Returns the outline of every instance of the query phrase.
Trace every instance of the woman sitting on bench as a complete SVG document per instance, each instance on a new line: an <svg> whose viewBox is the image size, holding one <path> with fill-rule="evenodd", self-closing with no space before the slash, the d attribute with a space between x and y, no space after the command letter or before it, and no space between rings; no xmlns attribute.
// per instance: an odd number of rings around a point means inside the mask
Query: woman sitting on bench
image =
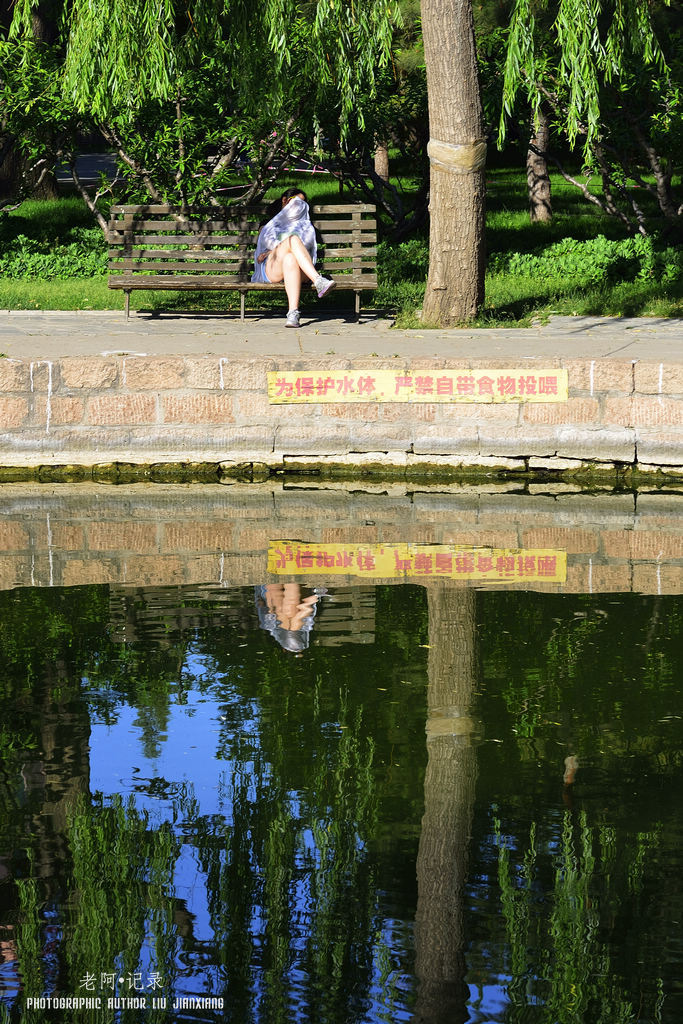
<svg viewBox="0 0 683 1024"><path fill-rule="evenodd" d="M305 194L301 189L289 188L270 208L271 217L259 232L255 256L255 268L251 281L266 284L284 283L289 305L285 327L297 328L300 324L299 301L302 281L309 278L320 299L334 286L335 282L319 274L314 265L317 255L315 230L309 215L309 208Z"/></svg>

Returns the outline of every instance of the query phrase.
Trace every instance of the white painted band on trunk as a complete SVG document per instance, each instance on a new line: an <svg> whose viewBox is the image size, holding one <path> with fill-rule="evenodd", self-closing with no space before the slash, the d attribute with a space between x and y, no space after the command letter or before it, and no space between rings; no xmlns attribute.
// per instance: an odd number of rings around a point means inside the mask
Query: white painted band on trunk
<svg viewBox="0 0 683 1024"><path fill-rule="evenodd" d="M446 170L460 174L473 173L483 170L485 165L487 146L485 140L478 140L472 143L455 145L436 140L431 138L428 143L427 150L431 164Z"/></svg>

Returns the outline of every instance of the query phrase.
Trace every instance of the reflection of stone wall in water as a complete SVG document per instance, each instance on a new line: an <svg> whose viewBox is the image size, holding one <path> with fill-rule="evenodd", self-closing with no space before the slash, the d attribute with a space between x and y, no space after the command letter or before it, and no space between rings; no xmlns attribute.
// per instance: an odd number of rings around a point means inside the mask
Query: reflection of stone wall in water
<svg viewBox="0 0 683 1024"><path fill-rule="evenodd" d="M459 488L450 491L390 489L380 494L341 490L316 491L269 485L180 487L161 485L106 487L4 485L0 497L0 587L77 585L99 582L131 587L206 584L225 586L253 585L266 582L267 553L272 542L293 537L310 543L454 545L508 549L553 549L567 554L567 576L565 584L534 582L533 588L563 593L634 592L661 594L683 592L683 496L648 492L583 494L552 484L537 486L535 495L516 493L519 485ZM334 586L364 583L362 575L334 576ZM321 570L305 579L329 587L330 581ZM522 581L502 586L529 587Z"/></svg>

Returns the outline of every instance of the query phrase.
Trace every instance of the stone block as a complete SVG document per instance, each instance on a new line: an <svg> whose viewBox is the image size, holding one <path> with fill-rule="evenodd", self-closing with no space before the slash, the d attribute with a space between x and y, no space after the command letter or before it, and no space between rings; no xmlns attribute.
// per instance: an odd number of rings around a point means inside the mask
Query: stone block
<svg viewBox="0 0 683 1024"><path fill-rule="evenodd" d="M240 393L236 398L236 417L238 422L252 425L256 423L270 424L270 428L273 432L278 419L278 408L270 405L266 394L254 391Z"/></svg>
<svg viewBox="0 0 683 1024"><path fill-rule="evenodd" d="M62 571L62 586L78 586L92 584L107 584L123 582L120 564L116 560L99 557L92 559L82 558L66 559Z"/></svg>
<svg viewBox="0 0 683 1024"><path fill-rule="evenodd" d="M659 396L635 395L629 398L605 398L603 406L602 422L606 424L619 424L636 428L647 427L659 427L670 428L676 426L683 426L683 400Z"/></svg>
<svg viewBox="0 0 683 1024"><path fill-rule="evenodd" d="M62 426L78 424L82 423L84 412L84 402L81 396L52 397L48 400L46 396L40 395L35 398L33 413L33 419L36 424L47 427Z"/></svg>
<svg viewBox="0 0 683 1024"><path fill-rule="evenodd" d="M185 582L184 561L175 555L144 555L127 554L123 562L120 582L133 586L165 586L178 585Z"/></svg>
<svg viewBox="0 0 683 1024"><path fill-rule="evenodd" d="M608 392L615 392L628 396L633 392L634 364L630 359L618 360L600 358L595 360L581 359L574 360L568 359L563 361L563 366L568 370L568 382L570 394L575 391L582 391L587 392L591 395Z"/></svg>
<svg viewBox="0 0 683 1024"><path fill-rule="evenodd" d="M17 391L25 391L29 390L29 369L28 364L20 360L5 358L0 358L0 391L6 392Z"/></svg>
<svg viewBox="0 0 683 1024"><path fill-rule="evenodd" d="M566 424L597 425L599 421L599 403L597 399L586 397L570 398L566 402L554 403L526 403L522 408L522 422L532 424L562 425Z"/></svg>
<svg viewBox="0 0 683 1024"><path fill-rule="evenodd" d="M533 457L528 460L528 468L531 470L574 471L579 470L584 464L580 460L563 458L549 457Z"/></svg>
<svg viewBox="0 0 683 1024"><path fill-rule="evenodd" d="M267 526L258 528L254 527L242 527L239 532L238 539L238 544L235 544L233 550L237 549L240 553L253 552L261 552L265 555L268 549L269 544L272 539L278 539L280 536L279 530L280 524L276 527Z"/></svg>
<svg viewBox="0 0 683 1024"><path fill-rule="evenodd" d="M0 430L4 430L8 428L14 428L23 426L28 418L29 408L27 398L2 395L0 395Z"/></svg>
<svg viewBox="0 0 683 1024"><path fill-rule="evenodd" d="M1 554L0 559L0 590L9 590L19 586L27 586L37 583L36 577L31 581L30 562L24 555L8 554Z"/></svg>
<svg viewBox="0 0 683 1024"><path fill-rule="evenodd" d="M680 495L667 493L661 493L639 492L637 500L637 506L636 527L646 529L683 530L683 506Z"/></svg>
<svg viewBox="0 0 683 1024"><path fill-rule="evenodd" d="M160 391L185 387L184 372L185 368L184 359L177 357L154 356L156 357L125 357L122 361L122 384L131 391L144 390Z"/></svg>
<svg viewBox="0 0 683 1024"><path fill-rule="evenodd" d="M602 530L600 536L601 547L604 555L607 559L629 560L632 555L632 543L633 529L626 529L624 530Z"/></svg>
<svg viewBox="0 0 683 1024"><path fill-rule="evenodd" d="M86 533L87 539L87 546L90 551L114 551L143 553L158 550L158 528L156 523L134 522L120 522L110 520L88 524Z"/></svg>
<svg viewBox="0 0 683 1024"><path fill-rule="evenodd" d="M583 429L579 426L545 425L530 425L515 428L497 436L480 428L480 449L482 454L539 457L551 456L568 459L577 459L600 463L633 462L635 457L635 431L627 429Z"/></svg>
<svg viewBox="0 0 683 1024"><path fill-rule="evenodd" d="M634 384L636 393L642 395L676 395L683 396L683 361L678 363L636 362L634 369Z"/></svg>
<svg viewBox="0 0 683 1024"><path fill-rule="evenodd" d="M154 424L157 420L157 404L155 396L150 394L138 395L106 395L87 398L86 404L86 421L93 426L128 426L136 424ZM93 443L104 452L108 446L104 440L98 437L97 441L93 438Z"/></svg>
<svg viewBox="0 0 683 1024"><path fill-rule="evenodd" d="M30 391L35 393L53 391L57 390L58 378L58 366L53 360L39 360L37 361L32 361L28 364L29 378L29 387Z"/></svg>
<svg viewBox="0 0 683 1024"><path fill-rule="evenodd" d="M630 593L632 589L632 570L629 562L612 564L589 562L585 579L585 592L594 594L605 593Z"/></svg>
<svg viewBox="0 0 683 1024"><path fill-rule="evenodd" d="M278 368L274 360L262 358L246 359L238 359L223 357L217 361L219 385L220 389L243 391L256 391L267 395L267 373Z"/></svg>
<svg viewBox="0 0 683 1024"><path fill-rule="evenodd" d="M650 563L636 563L633 567L633 592L655 595L680 595L683 591L683 565L654 565Z"/></svg>
<svg viewBox="0 0 683 1024"><path fill-rule="evenodd" d="M117 384L119 379L119 366L115 360L104 358L78 357L65 357L60 360L59 366L61 385L68 388L97 390L103 388L109 388Z"/></svg>
<svg viewBox="0 0 683 1024"><path fill-rule="evenodd" d="M209 390L214 391L221 390L222 365L226 360L211 356L202 357L184 357L184 369L185 387L194 390Z"/></svg>
<svg viewBox="0 0 683 1024"><path fill-rule="evenodd" d="M416 423L412 425L412 433L406 434L406 441L412 440L412 452L417 455L452 455L456 457L478 457L480 453L479 435L476 427L460 427L455 424L438 424L422 426Z"/></svg>
<svg viewBox="0 0 683 1024"><path fill-rule="evenodd" d="M0 551L14 552L17 551L26 551L29 547L29 535L25 526L17 522L0 518Z"/></svg>
<svg viewBox="0 0 683 1024"><path fill-rule="evenodd" d="M207 583L224 586L240 585L231 582L237 560L232 557L232 552L223 552L207 554L196 554L184 562L183 568L185 583ZM249 581L248 574L245 583L254 582L254 576Z"/></svg>
<svg viewBox="0 0 683 1024"><path fill-rule="evenodd" d="M599 541L599 532L594 530L561 526L549 526L545 527L536 527L524 530L522 536L522 546L527 549L556 549L564 551L570 554L583 554L592 555L598 551Z"/></svg>
<svg viewBox="0 0 683 1024"><path fill-rule="evenodd" d="M680 467L683 472L683 430L671 429L664 426L657 430L637 429L636 434L638 464L642 462L657 467Z"/></svg>
<svg viewBox="0 0 683 1024"><path fill-rule="evenodd" d="M639 528L631 532L631 558L643 561L664 561L683 560L683 531L679 529L675 532L666 532L662 530L648 530Z"/></svg>
<svg viewBox="0 0 683 1024"><path fill-rule="evenodd" d="M63 522L56 522L51 525L52 533L52 541L55 548L65 551L79 551L83 549L85 545L84 540L85 535L83 526L71 524Z"/></svg>
<svg viewBox="0 0 683 1024"><path fill-rule="evenodd" d="M194 394L190 393L180 395L168 394L163 396L162 401L163 418L165 423L182 423L193 424L206 423L210 424L227 423L234 423L234 401L232 396L223 393L209 394Z"/></svg>
<svg viewBox="0 0 683 1024"><path fill-rule="evenodd" d="M180 522L168 522L164 525L161 546L162 553L189 551L187 552L219 552L231 550L233 542L233 534L234 528L231 522L214 521L209 523L197 522L184 523Z"/></svg>

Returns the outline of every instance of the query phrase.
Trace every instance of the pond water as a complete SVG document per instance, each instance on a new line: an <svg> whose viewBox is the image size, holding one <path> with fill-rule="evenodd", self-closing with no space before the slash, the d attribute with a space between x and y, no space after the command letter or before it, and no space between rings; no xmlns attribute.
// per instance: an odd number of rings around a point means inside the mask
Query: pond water
<svg viewBox="0 0 683 1024"><path fill-rule="evenodd" d="M304 629L283 634L282 590L259 587L29 587L0 592L0 1021L236 1022L538 1022L544 1024L677 1024L683 1017L683 734L680 697L683 668L683 597L633 594L558 594L407 585L307 587L288 596L305 605Z"/></svg>

